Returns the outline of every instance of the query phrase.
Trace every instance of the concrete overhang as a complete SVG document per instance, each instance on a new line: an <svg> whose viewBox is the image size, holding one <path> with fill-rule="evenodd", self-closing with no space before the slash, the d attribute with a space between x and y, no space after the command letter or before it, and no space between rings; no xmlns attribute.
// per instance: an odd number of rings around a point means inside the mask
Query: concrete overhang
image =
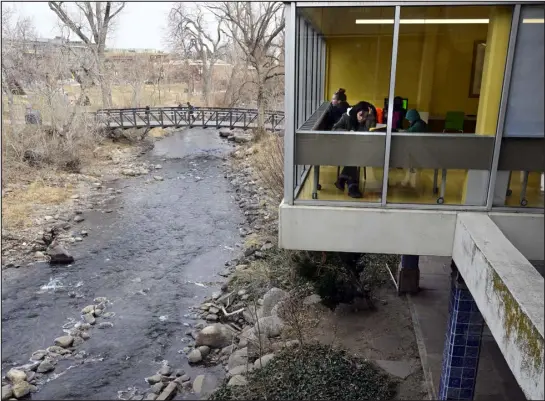
<svg viewBox="0 0 545 401"><path fill-rule="evenodd" d="M385 253L439 256L452 256L452 252L457 215L463 212L451 211L403 209L358 208L352 207L288 205L282 202L279 209L279 246L288 249L319 251ZM505 235L528 260L544 260L544 215L535 213L507 213L483 212L478 214L489 216Z"/></svg>

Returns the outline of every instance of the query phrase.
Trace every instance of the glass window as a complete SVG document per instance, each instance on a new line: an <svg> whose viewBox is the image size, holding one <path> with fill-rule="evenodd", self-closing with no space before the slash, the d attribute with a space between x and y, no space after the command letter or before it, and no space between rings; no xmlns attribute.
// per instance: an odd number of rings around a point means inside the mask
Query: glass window
<svg viewBox="0 0 545 401"><path fill-rule="evenodd" d="M437 204L481 206L486 205L493 154L512 18L513 6L443 6L439 7L401 7L400 25L392 119L392 135L387 203ZM382 99L386 108L388 99Z"/></svg>
<svg viewBox="0 0 545 401"><path fill-rule="evenodd" d="M544 100L544 27L545 7L541 5L526 5L521 7L521 13L518 28L506 112L500 159L500 169L497 175L494 206L523 206L544 208L544 195L542 141L544 134L544 112L543 108ZM511 163L520 165L517 170L501 171L503 159L509 159ZM530 172L521 168L533 168ZM534 152L537 147L540 152ZM534 167L521 167L525 165ZM530 159L536 159L535 163Z"/></svg>
<svg viewBox="0 0 545 401"><path fill-rule="evenodd" d="M296 200L371 202L381 202L386 133L383 112L384 99L389 96L395 7L339 7L309 8L299 8L299 16L308 22L318 38L313 54L318 56L315 63L306 63L313 66L312 70L306 69L306 77L300 72L298 76L300 81L298 96L313 96L320 114L327 113L319 126L313 125L319 117L312 113L308 115L300 126L302 130L317 129L317 134L307 134L296 133L296 164L308 164L312 166ZM301 87L310 83L315 89L307 92ZM306 49L300 48L296 52L307 54ZM392 23L375 23L386 20ZM299 39L297 43L306 43Z"/></svg>

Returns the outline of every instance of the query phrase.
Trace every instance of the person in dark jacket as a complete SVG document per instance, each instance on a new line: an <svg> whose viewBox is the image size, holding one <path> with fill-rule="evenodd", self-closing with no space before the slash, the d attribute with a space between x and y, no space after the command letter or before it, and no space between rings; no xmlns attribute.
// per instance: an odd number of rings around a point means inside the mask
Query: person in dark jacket
<svg viewBox="0 0 545 401"><path fill-rule="evenodd" d="M353 108L349 109L333 127L333 131L368 131L376 126L376 110L374 106L368 102L362 101L355 105ZM345 166L342 171L335 185L340 190L344 191L345 185L348 184L348 196L355 198L361 198L362 195L359 189L359 185L357 167L353 166Z"/></svg>
<svg viewBox="0 0 545 401"><path fill-rule="evenodd" d="M194 115L194 113L195 107L190 104L190 102L187 102L188 114L190 122L191 123L195 121L196 119L196 117Z"/></svg>
<svg viewBox="0 0 545 401"><path fill-rule="evenodd" d="M327 124L326 129L329 130L338 122L350 106L347 102L346 90L340 87L336 93L333 96L331 103L331 107L328 112Z"/></svg>
<svg viewBox="0 0 545 401"><path fill-rule="evenodd" d="M414 109L409 109L405 117L409 122L409 128L405 132L410 132L423 133L427 132L427 126L426 122L422 120L418 111Z"/></svg>

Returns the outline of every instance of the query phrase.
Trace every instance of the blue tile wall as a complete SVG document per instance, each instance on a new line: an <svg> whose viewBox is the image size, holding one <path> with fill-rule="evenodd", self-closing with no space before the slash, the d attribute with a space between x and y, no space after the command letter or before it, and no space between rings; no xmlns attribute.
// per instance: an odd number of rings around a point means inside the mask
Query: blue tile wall
<svg viewBox="0 0 545 401"><path fill-rule="evenodd" d="M439 392L439 400L473 400L481 344L481 340L484 323L482 316L470 292L460 279L453 278L449 306L449 317L443 355L442 371Z"/></svg>

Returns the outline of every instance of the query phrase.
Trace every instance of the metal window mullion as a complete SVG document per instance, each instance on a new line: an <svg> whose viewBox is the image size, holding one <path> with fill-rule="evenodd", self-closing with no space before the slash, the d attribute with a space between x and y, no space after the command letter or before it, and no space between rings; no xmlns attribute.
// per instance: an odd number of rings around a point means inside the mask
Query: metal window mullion
<svg viewBox="0 0 545 401"><path fill-rule="evenodd" d="M326 87L326 74L327 52L327 45L326 41L324 37L322 37L322 71L321 75L322 77L321 79L322 85L320 93L320 97L322 101L327 100L325 95Z"/></svg>
<svg viewBox="0 0 545 401"><path fill-rule="evenodd" d="M298 26L298 34L297 39L298 47L296 55L297 55L299 64L299 69L297 81L298 81L298 89L296 101L298 105L297 127L301 127L304 122L304 116L305 112L304 103L304 88L305 64L305 57L304 35L305 29L304 22L303 18L299 17Z"/></svg>
<svg viewBox="0 0 545 401"><path fill-rule="evenodd" d="M492 163L489 178L489 182L486 206L486 210L491 210L493 206L494 196L496 185L498 166L505 121L513 66L514 62L514 56L516 47L517 37L520 20L521 5L517 4L514 8L513 13L505 69L498 118L496 133Z"/></svg>
<svg viewBox="0 0 545 401"><path fill-rule="evenodd" d="M395 9L393 39L391 62L390 82L388 104L388 110L387 127L384 159L383 180L381 203L382 206L386 206L388 182L391 141L393 114L393 101L395 90L397 59L399 39L400 11L400 6L396 6Z"/></svg>
<svg viewBox="0 0 545 401"><path fill-rule="evenodd" d="M316 110L318 106L317 89L318 85L319 73L319 50L318 43L319 39L318 34L319 33L315 32L314 45L315 52L314 53L314 69L313 73L314 77L313 92L313 109Z"/></svg>
<svg viewBox="0 0 545 401"><path fill-rule="evenodd" d="M291 3L285 4L285 25L286 35L285 58L285 83L286 87L285 96L285 110L284 155L284 200L287 204L292 205L294 200L294 176L295 154L295 124L293 111L295 106L295 64L296 36L296 12L295 4Z"/></svg>
<svg viewBox="0 0 545 401"><path fill-rule="evenodd" d="M310 28L308 22L305 22L305 51L306 49L305 56L305 63L306 67L305 72L305 114L304 121L308 120L310 116L309 98L310 96L310 85L309 68L311 64L309 61L311 60L311 47L309 46L310 38Z"/></svg>

